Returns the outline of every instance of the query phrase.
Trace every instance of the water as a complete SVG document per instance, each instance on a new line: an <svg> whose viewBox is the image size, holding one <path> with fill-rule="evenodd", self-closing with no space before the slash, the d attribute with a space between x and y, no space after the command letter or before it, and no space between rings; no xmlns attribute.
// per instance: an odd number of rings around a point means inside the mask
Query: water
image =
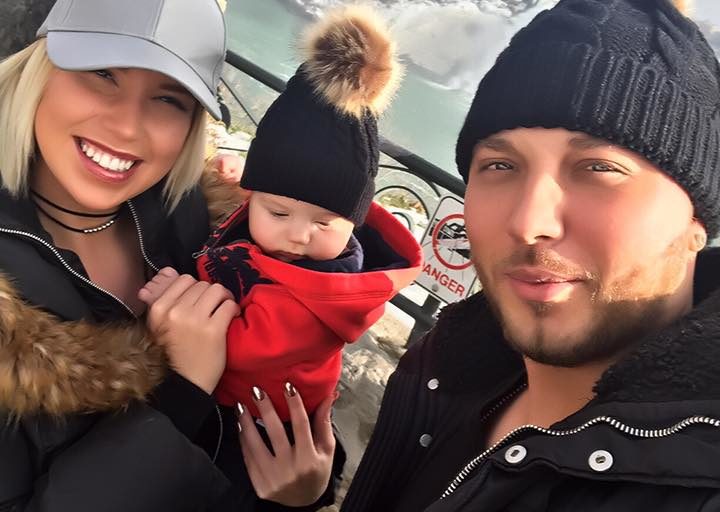
<svg viewBox="0 0 720 512"><path fill-rule="evenodd" d="M389 24L407 71L403 84L392 106L382 120L380 128L383 135L455 175L454 150L456 138L478 82L516 31L541 10L555 4L557 0L377 0L373 3ZM327 8L346 3L339 0L230 0L228 10L229 46L238 53L277 75L288 78L294 73L299 61L296 43L304 27ZM697 0L691 2L692 14L716 50L720 47L720 3L716 0Z"/></svg>

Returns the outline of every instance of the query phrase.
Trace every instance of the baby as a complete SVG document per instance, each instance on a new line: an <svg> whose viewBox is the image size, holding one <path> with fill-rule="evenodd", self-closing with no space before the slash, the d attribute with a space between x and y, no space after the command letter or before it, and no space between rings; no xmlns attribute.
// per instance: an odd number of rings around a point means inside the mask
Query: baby
<svg viewBox="0 0 720 512"><path fill-rule="evenodd" d="M248 200L213 232L208 242L196 256L199 279L220 284L231 291L242 310L228 328L226 370L215 392L221 405L244 404L254 416L259 415L253 401L269 395L282 421L289 421L289 412L283 395L300 390L307 412L312 413L334 390L340 376L343 344L357 340L383 313L385 303L414 280L421 270L421 250L411 233L386 210L372 202L379 160L377 119L399 81L399 67L394 56L394 46L381 24L364 9L352 6L329 16L309 33L306 59L262 119L249 151L240 185L251 192ZM143 290L140 296L150 306L178 276L172 269L163 269Z"/></svg>

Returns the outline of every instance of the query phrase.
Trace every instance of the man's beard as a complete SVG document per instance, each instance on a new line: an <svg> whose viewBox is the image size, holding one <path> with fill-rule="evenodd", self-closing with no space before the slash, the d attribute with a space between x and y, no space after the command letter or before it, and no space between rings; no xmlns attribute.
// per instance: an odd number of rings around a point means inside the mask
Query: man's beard
<svg viewBox="0 0 720 512"><path fill-rule="evenodd" d="M486 289L485 294L494 313L501 325L507 341L513 348L526 357L541 364L563 367L576 367L595 362L614 360L633 347L644 337L662 328L667 322L667 298L677 290L686 273L686 261L682 254L682 240L678 239L669 245L657 261L635 267L606 287L600 286L598 277L566 262L549 251L526 246L507 260L506 265L528 265L546 269L561 275L583 275L588 280L583 284L591 287L591 296L587 306L592 309L590 320L581 333L565 334L550 331L547 325L543 325L542 318L553 314L555 309L566 307L563 303L529 303L535 318L534 332L528 334L510 321L493 291ZM483 270L476 264L479 279L483 282Z"/></svg>

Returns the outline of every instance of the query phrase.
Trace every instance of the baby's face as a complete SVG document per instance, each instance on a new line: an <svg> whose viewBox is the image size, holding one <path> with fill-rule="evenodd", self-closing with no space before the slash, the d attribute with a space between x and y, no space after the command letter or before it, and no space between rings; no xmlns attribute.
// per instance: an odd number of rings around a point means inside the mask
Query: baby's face
<svg viewBox="0 0 720 512"><path fill-rule="evenodd" d="M332 260L341 254L346 247L355 225L347 219L319 206L282 196L261 192L253 192L249 200L249 226L251 237L265 254L286 262L306 258L314 260Z"/></svg>

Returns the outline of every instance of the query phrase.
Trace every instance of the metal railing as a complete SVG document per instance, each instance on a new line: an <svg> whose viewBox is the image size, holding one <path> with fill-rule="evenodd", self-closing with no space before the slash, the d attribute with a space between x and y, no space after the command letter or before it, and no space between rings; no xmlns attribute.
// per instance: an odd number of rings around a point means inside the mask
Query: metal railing
<svg viewBox="0 0 720 512"><path fill-rule="evenodd" d="M407 149L400 146L381 136L380 141L380 151L405 167L389 165L380 166L407 172L419 178L427 183L437 192L439 186L459 196L464 196L465 184L457 178ZM401 294L396 295L390 302L414 318L415 324L408 340L409 345L423 333L431 328L434 323L434 315L442 302L429 293L426 300L421 306ZM279 93L285 90L286 81L229 49L226 56L226 62L231 66L257 81ZM257 121L252 115L242 100L233 89L232 85L223 80L224 85L251 121L257 126ZM428 215L433 213L428 211Z"/></svg>

